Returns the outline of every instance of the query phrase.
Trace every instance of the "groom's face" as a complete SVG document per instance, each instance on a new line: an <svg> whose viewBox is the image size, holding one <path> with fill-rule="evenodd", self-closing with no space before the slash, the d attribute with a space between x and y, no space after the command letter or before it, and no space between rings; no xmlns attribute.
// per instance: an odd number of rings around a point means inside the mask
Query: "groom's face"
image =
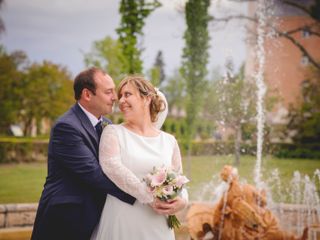
<svg viewBox="0 0 320 240"><path fill-rule="evenodd" d="M90 101L91 109L92 109L95 116L99 117L102 115L108 114L112 113L114 103L116 99L115 85L111 77L108 75L99 72L95 74L95 78L96 90L95 95L92 95Z"/></svg>

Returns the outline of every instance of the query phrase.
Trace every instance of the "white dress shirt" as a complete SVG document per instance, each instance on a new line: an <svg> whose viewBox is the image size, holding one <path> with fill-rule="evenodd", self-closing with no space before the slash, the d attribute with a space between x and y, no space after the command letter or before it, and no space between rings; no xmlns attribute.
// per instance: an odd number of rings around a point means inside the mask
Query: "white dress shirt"
<svg viewBox="0 0 320 240"><path fill-rule="evenodd" d="M78 101L78 104L80 107L84 112L89 119L91 123L93 126L94 127L95 127L97 123L101 121L101 117L98 119L91 113L88 111L83 107L82 107L80 103Z"/></svg>

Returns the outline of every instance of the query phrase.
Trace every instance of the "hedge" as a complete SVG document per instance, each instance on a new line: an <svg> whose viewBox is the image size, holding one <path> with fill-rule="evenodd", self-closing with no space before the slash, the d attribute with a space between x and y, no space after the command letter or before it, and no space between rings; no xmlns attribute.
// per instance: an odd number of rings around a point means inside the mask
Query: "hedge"
<svg viewBox="0 0 320 240"><path fill-rule="evenodd" d="M273 155L280 158L301 158L316 159L320 159L320 143L315 143L295 144L279 143L274 145L273 150Z"/></svg>
<svg viewBox="0 0 320 240"><path fill-rule="evenodd" d="M225 142L221 141L194 141L192 144L191 155L195 156L204 155L223 155L234 154L234 142L230 141ZM241 144L240 149L241 149L241 153L247 155L255 155L256 153L256 146L254 145L245 144ZM184 156L187 152L187 147L183 140L178 140L181 152Z"/></svg>
<svg viewBox="0 0 320 240"><path fill-rule="evenodd" d="M48 143L48 139L40 139L20 138L22 139L14 138L2 138L0 141L0 163L10 163L29 162L42 161L46 161L47 157Z"/></svg>
<svg viewBox="0 0 320 240"><path fill-rule="evenodd" d="M48 140L41 140L37 139L33 140L27 139L11 139L0 139L0 163L12 163L25 162L46 161L47 157ZM234 142L218 142L198 141L194 141L192 148L192 155L217 155L234 154ZM247 154L255 154L255 146L245 145L241 146L242 153ZM178 140L181 152L184 156L187 152L187 146L183 140Z"/></svg>
<svg viewBox="0 0 320 240"><path fill-rule="evenodd" d="M14 163L25 162L46 161L47 159L48 139L16 138L0 138L0 163ZM266 144L263 148L264 153L268 153L280 158L299 158L320 159L320 143L299 145L278 143L276 144ZM191 154L194 156L205 155L223 155L234 154L234 142L230 141L226 142L218 141L193 141L192 150ZM241 153L245 155L256 155L256 145L245 144L241 144ZM187 155L187 147L185 143L182 139L178 140L182 155Z"/></svg>

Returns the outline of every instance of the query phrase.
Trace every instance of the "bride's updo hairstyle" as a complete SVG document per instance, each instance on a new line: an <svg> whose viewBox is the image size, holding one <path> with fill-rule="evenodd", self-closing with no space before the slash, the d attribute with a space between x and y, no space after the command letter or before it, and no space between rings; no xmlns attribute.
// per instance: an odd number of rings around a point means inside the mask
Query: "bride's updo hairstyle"
<svg viewBox="0 0 320 240"><path fill-rule="evenodd" d="M157 91L152 84L141 76L135 75L131 75L126 77L120 82L118 89L118 99L120 99L120 93L123 87L127 84L129 84L134 87L139 91L140 95L142 98L151 97L150 107L150 111L151 121L156 123L157 119L158 113L163 111L167 108L165 102L157 92Z"/></svg>

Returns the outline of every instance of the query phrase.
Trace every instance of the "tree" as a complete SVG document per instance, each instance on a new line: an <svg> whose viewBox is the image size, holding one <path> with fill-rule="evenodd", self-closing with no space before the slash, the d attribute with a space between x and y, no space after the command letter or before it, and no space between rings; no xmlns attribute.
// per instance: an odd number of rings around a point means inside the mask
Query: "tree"
<svg viewBox="0 0 320 240"><path fill-rule="evenodd" d="M178 71L175 71L173 76L169 78L169 79L165 87L164 86L164 91L166 96L169 107L169 114L172 115L172 109L176 109L179 116L183 109L185 109L185 82L183 78L181 76Z"/></svg>
<svg viewBox="0 0 320 240"><path fill-rule="evenodd" d="M140 56L142 51L141 46L139 46L138 38L143 36L142 30L145 23L145 19L157 8L162 5L156 0L149 2L144 1L146 0L121 0L120 7L119 11L121 15L121 21L120 26L117 30L118 35L123 48L123 54L126 58L129 64L127 69L122 69L122 71L130 74L137 73L142 73L143 68L142 63Z"/></svg>
<svg viewBox="0 0 320 240"><path fill-rule="evenodd" d="M9 128L12 123L17 123L17 117L20 111L21 107L22 87L22 81L24 77L23 70L27 64L28 60L26 54L21 51L16 51L10 54L9 55L1 45L0 48L0 80L1 84L0 93L0 134L6 134Z"/></svg>
<svg viewBox="0 0 320 240"><path fill-rule="evenodd" d="M164 83L165 77L164 66L165 66L163 58L162 51L158 51L155 61L155 62L153 66L150 71L151 78L151 82L152 82L154 86L160 86Z"/></svg>
<svg viewBox="0 0 320 240"><path fill-rule="evenodd" d="M302 149L306 149L312 144L320 142L320 94L319 96L320 88L320 84L319 80L320 76L320 70L313 68L309 77L302 85L301 88L303 98L300 102L301 104L297 106L292 106L289 112L288 119L289 119L286 130L286 136L291 138L294 144L301 147Z"/></svg>
<svg viewBox="0 0 320 240"><path fill-rule="evenodd" d="M60 115L67 110L74 101L73 99L72 84L70 74L64 67L45 61L40 64L35 63L31 64L23 51L16 51L10 54L7 53L4 48L0 46L0 79L2 86L0 89L0 134L6 134L10 124L17 123L21 124L25 135L31 135L32 128L36 123L38 131L40 124L43 119L54 120Z"/></svg>
<svg viewBox="0 0 320 240"><path fill-rule="evenodd" d="M24 94L22 100L22 110L19 116L19 120L24 124L24 135L31 135L32 125L37 124L37 130L40 130L40 126L41 120L46 119L53 121L70 107L74 102L71 77L68 71L64 67L45 61L40 64L34 63L29 67L23 80L23 88Z"/></svg>
<svg viewBox="0 0 320 240"><path fill-rule="evenodd" d="M160 72L158 68L153 67L147 72L147 76L148 75L150 80L153 85L153 86L158 87L160 86Z"/></svg>
<svg viewBox="0 0 320 240"><path fill-rule="evenodd" d="M1 17L0 18L0 33L4 31L5 30L5 26L3 21ZM4 0L0 0L0 11L2 6L3 6Z"/></svg>
<svg viewBox="0 0 320 240"><path fill-rule="evenodd" d="M206 79L207 71L206 66L208 62L209 35L207 30L208 24L211 19L208 13L208 11L210 4L210 0L189 0L185 6L185 15L187 27L184 36L185 42L185 46L183 50L181 73L186 82L186 92L187 96L186 107L186 111L187 115L186 120L188 128L187 131L187 138L189 149L191 146L191 140L192 140L198 115L203 103L203 95L206 85Z"/></svg>
<svg viewBox="0 0 320 240"><path fill-rule="evenodd" d="M229 60L226 64L226 76L219 80L213 81L211 85L209 85L203 113L206 118L215 122L216 124L232 130L234 133L234 140L235 164L240 165L240 148L242 140L242 130L245 124L252 122L255 116L256 96L255 92L256 88L254 84L244 79L244 66L242 66L238 74L234 76L233 62Z"/></svg>
<svg viewBox="0 0 320 240"><path fill-rule="evenodd" d="M122 49L122 45L119 40L114 40L108 36L103 39L96 41L92 44L91 51L85 54L85 59L84 59L86 66L96 66L104 70L114 79L116 83L120 83L119 82L129 70L129 64L126 57L123 54Z"/></svg>

